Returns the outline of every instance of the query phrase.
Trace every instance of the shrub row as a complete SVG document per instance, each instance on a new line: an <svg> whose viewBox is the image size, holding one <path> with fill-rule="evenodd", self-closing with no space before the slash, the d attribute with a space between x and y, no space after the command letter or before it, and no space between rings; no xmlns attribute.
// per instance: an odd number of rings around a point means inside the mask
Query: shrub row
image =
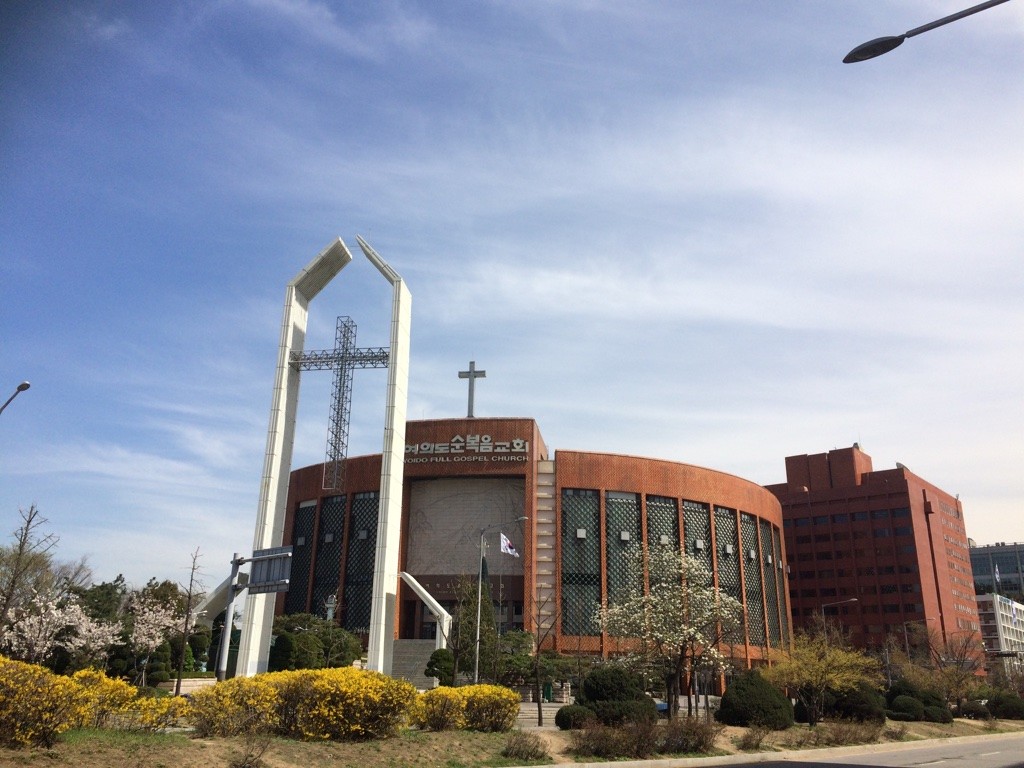
<svg viewBox="0 0 1024 768"><path fill-rule="evenodd" d="M203 688L193 694L191 704L191 721L200 736L230 736L263 732L305 740L353 740L384 737L392 734L404 720L415 697L415 688L407 682L394 680L379 673L349 667L268 673L244 678L236 678Z"/></svg>
<svg viewBox="0 0 1024 768"><path fill-rule="evenodd" d="M109 678L99 670L82 670L69 677L54 674L44 667L12 660L0 656L0 746L14 748L30 746L51 746L59 733L77 727L114 728L136 730L159 730L171 725L186 713L187 701L171 697L153 698L141 696L136 688L121 680Z"/></svg>
<svg viewBox="0 0 1024 768"><path fill-rule="evenodd" d="M463 729L490 732L502 732L510 730L514 726L519 713L520 699L514 691L501 686L481 684L456 688L442 687L428 691L419 696L410 713L410 722L421 728L437 731Z"/></svg>
<svg viewBox="0 0 1024 768"><path fill-rule="evenodd" d="M594 757L613 760L621 758L644 759L656 755L705 754L713 750L715 741L723 726L714 722L700 718L682 718L659 725L656 721L647 720L629 723L616 727L594 724L572 734L570 749L576 757Z"/></svg>

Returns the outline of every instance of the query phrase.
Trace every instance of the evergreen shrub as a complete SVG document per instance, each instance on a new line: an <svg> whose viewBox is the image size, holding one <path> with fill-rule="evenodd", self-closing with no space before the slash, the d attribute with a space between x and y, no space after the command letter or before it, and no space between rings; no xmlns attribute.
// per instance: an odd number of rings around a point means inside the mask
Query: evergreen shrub
<svg viewBox="0 0 1024 768"><path fill-rule="evenodd" d="M591 670L584 678L581 692L577 699L577 703L587 705L593 702L602 701L626 701L647 698L644 689L641 678L621 667L610 665L602 665Z"/></svg>
<svg viewBox="0 0 1024 768"><path fill-rule="evenodd" d="M979 720L989 720L992 716L987 706L979 701L968 700L961 703L955 713L957 717Z"/></svg>
<svg viewBox="0 0 1024 768"><path fill-rule="evenodd" d="M1004 719L1010 719L1019 720L1024 719L1024 701L1015 693L1000 691L993 695L987 702L987 707L993 717Z"/></svg>
<svg viewBox="0 0 1024 768"><path fill-rule="evenodd" d="M650 722L654 722L657 718L657 708L654 700L649 697L645 696L641 699L621 701L607 700L590 702L586 706L591 709L602 724L612 726Z"/></svg>
<svg viewBox="0 0 1024 768"><path fill-rule="evenodd" d="M920 700L909 695L898 695L892 701L890 706L892 712L904 714L910 716L906 718L900 717L894 717L891 719L902 720L913 720L918 721L923 719L925 706Z"/></svg>
<svg viewBox="0 0 1024 768"><path fill-rule="evenodd" d="M555 725L562 730L577 730L587 727L596 721L596 715L593 710L585 706L577 704L573 704L564 706L557 710L555 717Z"/></svg>
<svg viewBox="0 0 1024 768"><path fill-rule="evenodd" d="M927 705L924 709L923 719L928 722L949 724L953 721L952 715L947 707L943 706L942 707Z"/></svg>
<svg viewBox="0 0 1024 768"><path fill-rule="evenodd" d="M743 726L758 725L777 730L785 730L794 724L794 712L792 704L780 691L765 680L757 670L751 670L733 678L722 698L720 706L714 715L717 721L726 725Z"/></svg>
<svg viewBox="0 0 1024 768"><path fill-rule="evenodd" d="M885 719L886 702L882 693L869 684L863 682L855 688L837 695L831 708L830 715L841 719L850 720L863 723L867 722L884 723Z"/></svg>

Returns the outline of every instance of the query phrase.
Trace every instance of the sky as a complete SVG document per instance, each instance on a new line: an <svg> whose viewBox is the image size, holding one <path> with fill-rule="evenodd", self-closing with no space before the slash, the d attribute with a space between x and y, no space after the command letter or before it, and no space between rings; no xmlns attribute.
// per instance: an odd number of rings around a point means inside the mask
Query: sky
<svg viewBox="0 0 1024 768"><path fill-rule="evenodd" d="M354 318L360 346L387 345L391 289L355 246L359 234L405 279L413 298L409 418L455 418L466 414L468 363L486 371L475 390L475 415L534 417L549 448L632 454L710 467L765 485L785 481L784 457L859 444L880 470L897 463L961 499L968 535L980 544L1024 539L1024 1L1007 3L918 36L879 59L846 66L842 56L865 40L908 30L970 5L964 0L734 0L661 2L224 0L144 2L5 0L0 9L0 399L31 382L0 416L0 531L5 537L34 503L59 539L58 559L87 557L97 583L121 575L137 586L152 578L186 581L195 550L208 586L227 578L233 552L250 552L286 283L338 236L356 258L311 304L307 350L333 347L336 317ZM309 372L303 378L293 467L324 458L332 375ZM349 456L380 452L386 372L356 373Z"/></svg>

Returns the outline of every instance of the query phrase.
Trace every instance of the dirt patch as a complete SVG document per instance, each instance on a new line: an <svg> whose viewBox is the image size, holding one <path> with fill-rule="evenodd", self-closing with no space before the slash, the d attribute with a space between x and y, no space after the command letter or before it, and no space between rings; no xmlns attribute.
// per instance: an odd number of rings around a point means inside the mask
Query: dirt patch
<svg viewBox="0 0 1024 768"><path fill-rule="evenodd" d="M500 756L508 735L465 732L438 733L406 731L391 739L357 743L310 743L276 739L265 742L255 739L195 739L186 734L150 735L91 731L66 734L52 749L0 750L0 767L47 768L224 768L266 746L262 759L264 768L309 768L313 766L356 766L360 768L472 768L517 764ZM925 723L888 723L885 731L893 735L904 724L907 729L902 740L883 736L882 741L929 739L1024 730L1024 722L998 721L994 728L981 721L957 720L948 725ZM568 753L570 734L546 728L531 730L546 742L554 764L570 764L575 761ZM797 725L785 732L769 734L762 746L762 752L796 748L809 731L806 725ZM747 729L729 726L723 729L715 745L721 752L738 753L738 741Z"/></svg>

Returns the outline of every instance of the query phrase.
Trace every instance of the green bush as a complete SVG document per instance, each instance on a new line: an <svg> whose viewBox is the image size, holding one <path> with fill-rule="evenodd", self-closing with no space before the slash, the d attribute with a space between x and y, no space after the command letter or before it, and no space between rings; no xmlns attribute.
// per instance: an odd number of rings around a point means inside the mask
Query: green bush
<svg viewBox="0 0 1024 768"><path fill-rule="evenodd" d="M584 678L581 692L577 699L577 703L587 705L599 701L627 701L647 698L640 677L620 667L612 665L603 665L590 671Z"/></svg>
<svg viewBox="0 0 1024 768"><path fill-rule="evenodd" d="M923 717L925 721L936 723L951 723L953 719L952 715L947 707L943 706L942 707L927 705L924 709Z"/></svg>
<svg viewBox="0 0 1024 768"><path fill-rule="evenodd" d="M855 688L844 692L836 697L829 714L840 719L862 722L885 723L885 699L882 693L867 683L862 683Z"/></svg>
<svg viewBox="0 0 1024 768"><path fill-rule="evenodd" d="M450 649L446 648L442 648L434 651L431 655L423 675L429 677L433 677L437 679L440 686L450 686L454 685L454 655Z"/></svg>
<svg viewBox="0 0 1024 768"><path fill-rule="evenodd" d="M1019 720L1024 719L1024 701L1015 693L1001 691L996 693L988 700L987 705L989 711L994 717L1002 719L1010 719Z"/></svg>
<svg viewBox="0 0 1024 768"><path fill-rule="evenodd" d="M914 714L906 712L891 710L886 710L886 716L888 720L906 722L915 721L919 719Z"/></svg>
<svg viewBox="0 0 1024 768"><path fill-rule="evenodd" d="M886 692L885 696L888 706L892 709L892 704L898 696L909 696L916 699L926 706L946 706L946 703L940 695L934 691L921 688L903 679L894 682Z"/></svg>
<svg viewBox="0 0 1024 768"><path fill-rule="evenodd" d="M631 723L654 722L657 718L657 710L655 702L648 696L641 699L624 701L596 701L587 704L588 708L592 709L601 723L608 726L616 726Z"/></svg>
<svg viewBox="0 0 1024 768"><path fill-rule="evenodd" d="M755 669L734 677L722 697L720 706L714 715L717 721L727 725L742 726L758 725L777 730L785 730L794 724L793 706L783 693L769 683Z"/></svg>
<svg viewBox="0 0 1024 768"><path fill-rule="evenodd" d="M574 704L561 707L556 713L555 718L555 725L562 730L577 730L587 727L596 721L596 715L593 710L585 706Z"/></svg>
<svg viewBox="0 0 1024 768"><path fill-rule="evenodd" d="M516 692L502 686L483 684L463 687L459 689L465 701L465 719L466 727L471 730L490 732L502 732L510 730L514 727L520 710L520 697Z"/></svg>
<svg viewBox="0 0 1024 768"><path fill-rule="evenodd" d="M902 718L894 717L893 719L901 720L906 719L919 720L923 719L925 706L920 700L909 695L899 695L894 698L890 706L892 712L905 714L911 716L908 718Z"/></svg>
<svg viewBox="0 0 1024 768"><path fill-rule="evenodd" d="M956 717L979 720L989 720L992 716L987 706L979 701L972 701L968 700L963 702L956 710Z"/></svg>

